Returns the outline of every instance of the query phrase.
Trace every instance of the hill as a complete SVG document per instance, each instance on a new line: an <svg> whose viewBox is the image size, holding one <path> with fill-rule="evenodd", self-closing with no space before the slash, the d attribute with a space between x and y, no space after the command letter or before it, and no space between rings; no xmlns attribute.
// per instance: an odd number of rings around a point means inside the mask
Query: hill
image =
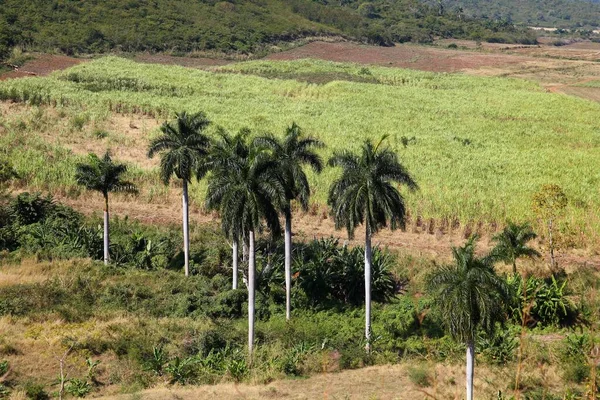
<svg viewBox="0 0 600 400"><path fill-rule="evenodd" d="M392 3L390 8L350 4L340 6L338 2L316 2L309 0L264 0L260 1L242 0L221 1L211 0L160 0L146 1L92 0L83 2L64 0L1 0L0 5L0 58L14 46L23 46L31 50L56 51L68 54L99 53L116 50L129 52L150 51L166 51L183 52L202 51L252 53L274 43L315 35L341 35L352 39L385 45L400 41L430 41L434 37L474 37L514 42L536 41L532 34L506 24L500 25L494 22L472 20L456 14L438 15L438 11L415 0L404 0Z"/></svg>
<svg viewBox="0 0 600 400"><path fill-rule="evenodd" d="M429 0L427 4L443 4L446 10L458 11L471 18L493 21L502 21L529 26L534 26L556 28L597 29L600 25L600 4L596 2L591 2L580 0L530 0L526 1L514 0L446 0L442 2Z"/></svg>

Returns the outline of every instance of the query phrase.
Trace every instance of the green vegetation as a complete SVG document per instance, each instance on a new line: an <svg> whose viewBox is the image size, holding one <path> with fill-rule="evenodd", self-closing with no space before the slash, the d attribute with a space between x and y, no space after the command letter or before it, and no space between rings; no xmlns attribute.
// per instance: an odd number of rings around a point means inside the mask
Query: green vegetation
<svg viewBox="0 0 600 400"><path fill-rule="evenodd" d="M435 37L451 37L514 42L535 42L535 37L531 32L506 24L489 21L480 22L456 13L439 14L436 8L427 6L417 0L405 0L394 2L390 8L383 0L370 3L346 0L341 7L339 1L275 0L251 1L247 0L223 1L161 0L148 3L143 1L93 0L83 2L3 0L0 10L0 59L6 58L14 46L43 51L59 51L67 54L100 53L115 50L128 52L151 51L170 51L176 54L198 51L221 53L233 52L246 54L264 50L275 44L305 37L339 35L371 43L386 45L400 41L430 42Z"/></svg>
<svg viewBox="0 0 600 400"><path fill-rule="evenodd" d="M596 1L543 0L539 1L527 1L501 0L492 2L479 0L446 0L441 2L427 0L424 2L433 6L440 4L443 9L452 12L457 12L468 17L500 23L557 28L573 28L585 31L590 34L592 29L597 29L600 16L600 4Z"/></svg>
<svg viewBox="0 0 600 400"><path fill-rule="evenodd" d="M0 82L0 98L37 104L48 104L69 115L87 115L99 124L110 110L122 113L145 113L166 118L183 109L205 111L214 124L233 131L246 127L256 131L280 132L293 121L302 121L303 129L328 145L320 153L324 157L341 148L355 149L366 138L375 139L388 133L390 145L420 184L420 192L404 194L412 221L432 218L447 226L482 222L535 221L530 199L543 184L554 183L562 187L570 201L556 231L567 239L565 246L593 244L600 229L600 220L590 211L598 207L600 199L595 194L599 162L596 120L600 107L594 103L544 92L536 84L519 80L484 78L312 61L243 63L207 72L175 67L139 64L119 58L103 58L48 77ZM46 144L34 132L49 128L31 116L20 122L5 123L8 133L0 138L5 154L10 157L23 182L33 189L51 189L74 194L72 172L76 158L60 146ZM306 171L317 203L325 203L327 189L336 172L327 168L320 176ZM333 73L372 79L374 84L339 80L323 84L311 84L294 80L298 73L310 78ZM133 166L132 173L154 193L161 191L157 173L137 169ZM204 196L205 184L191 186L191 198L200 204ZM266 79L255 75L274 72L280 79Z"/></svg>

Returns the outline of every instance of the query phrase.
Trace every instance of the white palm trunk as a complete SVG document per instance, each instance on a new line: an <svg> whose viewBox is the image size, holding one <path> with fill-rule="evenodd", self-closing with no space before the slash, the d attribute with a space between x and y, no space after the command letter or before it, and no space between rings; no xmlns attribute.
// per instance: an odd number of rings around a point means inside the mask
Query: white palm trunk
<svg viewBox="0 0 600 400"><path fill-rule="evenodd" d="M188 183L184 178L183 183L182 201L183 215L183 225L184 247L184 266L185 276L189 276L189 217L188 212L189 208L188 201Z"/></svg>
<svg viewBox="0 0 600 400"><path fill-rule="evenodd" d="M371 239L371 235L370 230L367 223L365 239L365 329L366 347L366 351L369 352L371 344L371 268L372 260Z"/></svg>
<svg viewBox="0 0 600 400"><path fill-rule="evenodd" d="M254 340L254 326L255 304L255 260L254 237L254 231L249 231L249 256L248 279L248 341L249 355L252 356Z"/></svg>
<svg viewBox="0 0 600 400"><path fill-rule="evenodd" d="M238 240L234 239L232 248L233 270L233 283L232 287L233 289L237 289L238 285Z"/></svg>
<svg viewBox="0 0 600 400"><path fill-rule="evenodd" d="M474 348L474 344L475 343L471 342L467 344L466 367L466 390L467 394L466 396L466 400L473 400L473 387L474 367L475 357Z"/></svg>
<svg viewBox="0 0 600 400"><path fill-rule="evenodd" d="M110 256L109 255L109 218L108 199L109 198L105 197L104 221L103 243L104 241L104 254L103 256L105 266L109 263Z"/></svg>
<svg viewBox="0 0 600 400"><path fill-rule="evenodd" d="M285 230L285 273L286 295L286 320L290 320L291 316L291 257L292 237L291 214L290 212L286 213Z"/></svg>

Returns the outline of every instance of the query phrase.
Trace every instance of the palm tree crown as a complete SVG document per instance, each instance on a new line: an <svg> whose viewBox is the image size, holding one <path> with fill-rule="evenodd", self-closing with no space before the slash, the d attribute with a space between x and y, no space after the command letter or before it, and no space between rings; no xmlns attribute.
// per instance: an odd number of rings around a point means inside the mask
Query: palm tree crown
<svg viewBox="0 0 600 400"><path fill-rule="evenodd" d="M229 157L220 161L208 159L214 164L213 172L209 179L206 200L207 208L220 211L223 229L229 236L237 232L258 231L261 227L261 223L264 219L273 236L278 236L281 232L281 226L278 217L277 208L286 200L286 191L275 170L276 164L263 149L253 143L248 144L245 140L248 132L244 131L233 137L226 134L222 134L220 143L215 144L214 158L220 154Z"/></svg>
<svg viewBox="0 0 600 400"><path fill-rule="evenodd" d="M539 252L526 244L537 237L536 233L532 229L530 225L526 223L521 225L509 222L503 231L493 237L496 244L495 248L491 251L491 256L496 260L502 261L513 266L513 274L517 274L516 265L516 260L521 257L527 257L532 258L541 256Z"/></svg>
<svg viewBox="0 0 600 400"><path fill-rule="evenodd" d="M122 176L127 172L127 166L123 164L115 163L111 157L108 150L101 158L94 154L88 154L88 163L78 163L76 166L75 178L77 183L83 186L87 189L97 191L103 194L104 198L107 199L109 192L114 192L137 193L135 185L131 182L122 180Z"/></svg>
<svg viewBox="0 0 600 400"><path fill-rule="evenodd" d="M336 153L329 161L329 165L342 167L343 171L341 177L333 183L329 191L328 202L332 207L332 211L337 229L345 227L352 238L354 230L359 224L366 222L369 232L375 233L389 222L392 230L405 225L405 206L403 197L394 186L393 182L406 185L412 190L417 189L417 185L406 169L399 161L395 153L388 148L380 149L381 144L386 138L385 135L377 145L367 140L363 145L359 156L347 151Z"/></svg>
<svg viewBox="0 0 600 400"><path fill-rule="evenodd" d="M435 304L439 310L443 321L448 331L455 339L464 343L473 343L478 328L482 328L488 335L493 333L497 322L503 322L505 315L505 306L509 300L509 290L505 280L498 276L495 272L490 258L478 258L475 254L476 237L472 236L463 247L453 247L453 253L454 263L440 268L427 278L428 289L433 296Z"/></svg>
<svg viewBox="0 0 600 400"><path fill-rule="evenodd" d="M274 158L278 164L278 169L282 176L286 190L286 196L288 200L298 200L304 210L307 210L310 196L310 188L306 174L303 169L303 165L308 165L316 172L322 172L323 164L321 157L313 151L313 148L321 148L325 145L320 141L312 137L302 137L302 129L294 122L287 130L282 141L271 135L256 138L256 142L260 145L270 150Z"/></svg>
<svg viewBox="0 0 600 400"><path fill-rule="evenodd" d="M175 121L171 122L165 122L161 127L161 131L163 135L151 141L148 152L148 157L152 158L156 153L164 152L161 158L160 173L160 177L166 185L174 173L177 178L178 178L190 183L192 178L192 174L197 171L201 163L203 157L207 155L209 149L210 139L203 133L210 123L205 114L201 112L190 114L186 112L177 113Z"/></svg>

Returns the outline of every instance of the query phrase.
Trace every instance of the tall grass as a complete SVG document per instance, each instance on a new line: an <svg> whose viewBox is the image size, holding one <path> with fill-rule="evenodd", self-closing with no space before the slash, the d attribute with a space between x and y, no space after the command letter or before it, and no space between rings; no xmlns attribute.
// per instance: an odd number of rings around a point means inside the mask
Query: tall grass
<svg viewBox="0 0 600 400"><path fill-rule="evenodd" d="M205 111L214 122L232 130L247 126L256 131L280 133L293 120L326 143L325 157L339 149L356 149L365 138L377 139L384 134L390 135L389 144L399 155L421 186L419 193L405 193L411 214L428 218L483 222L533 219L530 204L532 194L543 184L555 183L562 186L571 201L563 229L575 237L592 236L600 229L600 218L591 212L600 205L598 197L600 142L597 126L598 104L562 95L547 93L534 83L522 80L474 77L458 74L438 74L398 69L307 60L284 62L249 62L203 71L171 66L141 64L114 57L105 57L44 78L31 78L0 82L0 99L32 103L83 107L125 113L147 113L163 120L184 109ZM329 184L338 172L330 168L320 175L309 175L316 201L324 202ZM324 84L315 84L323 74L339 78ZM193 194L198 201L203 195L203 184L195 186ZM415 137L405 146L402 139ZM363 82L350 82L357 77L363 77Z"/></svg>

